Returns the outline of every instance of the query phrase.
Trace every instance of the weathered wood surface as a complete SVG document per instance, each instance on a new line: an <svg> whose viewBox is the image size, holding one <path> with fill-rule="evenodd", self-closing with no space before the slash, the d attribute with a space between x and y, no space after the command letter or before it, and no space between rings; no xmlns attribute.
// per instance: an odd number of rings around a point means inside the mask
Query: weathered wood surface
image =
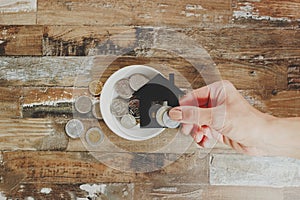
<svg viewBox="0 0 300 200"><path fill-rule="evenodd" d="M222 78L230 80L248 101L259 110L281 117L289 117L300 116L300 70L300 52L299 15L300 2L296 0L224 0L150 1L138 1L66 0L1 0L0 5L0 55L5 57L0 57L0 126L0 199L76 199L80 200L101 199L227 199L269 199L282 200L299 199L299 161L286 158L265 158L242 156L222 144L217 144L208 157L200 158L209 153L209 150L199 150L195 143L174 163L157 171L149 173L134 173L118 171L101 163L92 156L107 152L94 149L89 153L80 139L71 139L66 136L64 129L66 122L74 116L80 117L88 128L97 125L101 126L109 139L122 149L140 154L125 154L124 167L142 167L133 163L138 159L143 159L144 153L158 149L167 144L174 134L170 131L160 135L152 140L136 143L119 138L105 127L103 121L95 120L90 113L81 117L74 111L72 104L77 96L90 95L87 88L89 81L100 78L104 82L116 70L128 65L143 64L158 68L164 73L168 73L168 66L172 66L179 76L193 81L193 87L199 87L206 84L186 60L169 52L147 48L159 37L150 31L158 27L164 27L187 35L208 52L214 62ZM153 153L146 162L156 164L158 168L178 155L173 152L167 151L160 153ZM96 54L109 55L124 55L110 63L109 59L87 57ZM186 87L185 79L178 78L176 84ZM93 101L99 100L93 97Z"/></svg>
<svg viewBox="0 0 300 200"><path fill-rule="evenodd" d="M171 0L163 1L157 0L149 2L150 1L143 1L131 0L125 3L123 2L97 0L89 1L83 0L61 1L56 1L38 0L38 14L37 23L42 25L46 24L57 25L96 25L109 26L128 25L145 26L149 25L164 26L198 26L202 24L225 24L229 22L232 14L231 7L231 2L228 0L224 1L218 0L200 2L196 0L192 0L176 2Z"/></svg>
<svg viewBox="0 0 300 200"><path fill-rule="evenodd" d="M15 25L25 25L36 24L36 20L37 20L36 16L37 8L37 0L1 0L0 3L0 24Z"/></svg>
<svg viewBox="0 0 300 200"><path fill-rule="evenodd" d="M57 86L61 87L72 86L82 86L86 87L90 81L102 77L101 80L104 81L116 70L129 65L136 64L143 64L162 69L167 73L169 68L167 67L172 67L177 74L179 75L176 80L177 84L182 84L181 87L186 87L187 85L183 78L187 79L194 84L193 87L196 88L206 84L203 78L200 76L192 65L182 58L167 58L160 56L156 56L148 58L143 57L121 56L112 63L107 62L104 57L48 57L36 58L26 57L16 58L4 57L0 58L0 82L2 86ZM272 61L258 61L254 59L244 60L218 59L213 58L217 65L216 68L219 72L222 79L231 81L239 89L260 89L262 88L270 90L281 90L289 88L296 89L298 75L297 70L287 72L287 66L294 66L300 64L300 59L280 59ZM291 80L288 83L288 73ZM209 74L205 78L210 79ZM242 81L239 77L243 77Z"/></svg>
<svg viewBox="0 0 300 200"><path fill-rule="evenodd" d="M240 155L230 155L212 154L210 160L210 184L215 185L229 185L260 186L283 187L299 187L300 183L300 161L295 159L275 157L276 158L264 157L251 157Z"/></svg>

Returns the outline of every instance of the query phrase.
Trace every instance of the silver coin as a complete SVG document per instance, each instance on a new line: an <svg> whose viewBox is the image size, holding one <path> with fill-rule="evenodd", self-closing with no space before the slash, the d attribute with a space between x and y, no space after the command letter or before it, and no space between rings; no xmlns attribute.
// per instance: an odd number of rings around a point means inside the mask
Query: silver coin
<svg viewBox="0 0 300 200"><path fill-rule="evenodd" d="M85 138L87 143L92 146L95 146L99 144L103 141L104 137L104 135L101 129L97 127L92 127L94 128L90 128L86 133Z"/></svg>
<svg viewBox="0 0 300 200"><path fill-rule="evenodd" d="M134 116L130 114L127 114L122 117L120 122L123 127L129 129L134 128L132 127L136 126L137 122Z"/></svg>
<svg viewBox="0 0 300 200"><path fill-rule="evenodd" d="M168 110L167 112L164 112L163 117L163 121L164 125L168 128L177 128L180 124L180 123L171 119L170 118L168 114Z"/></svg>
<svg viewBox="0 0 300 200"><path fill-rule="evenodd" d="M126 100L118 98L114 99L113 99L111 104L110 107L111 113L116 117L121 117L127 114L128 114L129 110L128 109L128 102Z"/></svg>
<svg viewBox="0 0 300 200"><path fill-rule="evenodd" d="M103 119L100 108L100 102L99 101L95 101L97 102L93 103L92 112L93 116L97 119Z"/></svg>
<svg viewBox="0 0 300 200"><path fill-rule="evenodd" d="M119 96L125 99L129 99L132 95L134 91L132 90L130 86L129 81L128 79L122 79L118 81L117 81L114 86L115 91L116 91Z"/></svg>
<svg viewBox="0 0 300 200"><path fill-rule="evenodd" d="M156 119L159 125L163 127L165 127L165 125L163 121L163 117L164 113L169 112L167 111L171 108L168 106L162 106L157 110L156 115Z"/></svg>
<svg viewBox="0 0 300 200"><path fill-rule="evenodd" d="M129 81L130 87L135 91L137 91L138 90L148 82L149 82L149 79L145 76L141 74L134 74L130 76Z"/></svg>
<svg viewBox="0 0 300 200"><path fill-rule="evenodd" d="M83 132L84 131L84 127L82 122L80 120L76 119L71 119L73 120L68 121L65 127L66 134L70 137L76 139L74 138L79 138Z"/></svg>
<svg viewBox="0 0 300 200"><path fill-rule="evenodd" d="M128 104L129 109L129 113L135 117L136 118L140 118L140 114L139 107L140 102L139 99L133 99L129 101L129 106Z"/></svg>
<svg viewBox="0 0 300 200"><path fill-rule="evenodd" d="M90 112L92 108L92 102L90 98L86 96L82 96L78 97L75 101L75 109L80 113L84 114Z"/></svg>

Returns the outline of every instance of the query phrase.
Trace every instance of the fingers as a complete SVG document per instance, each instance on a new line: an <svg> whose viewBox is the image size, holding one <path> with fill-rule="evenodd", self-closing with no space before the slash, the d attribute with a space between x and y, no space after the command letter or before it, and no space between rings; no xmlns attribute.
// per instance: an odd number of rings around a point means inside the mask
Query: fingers
<svg viewBox="0 0 300 200"><path fill-rule="evenodd" d="M195 124L199 126L206 125L216 130L220 130L223 127L225 119L226 111L225 113L225 108L224 106L220 106L212 108L201 108L193 106L182 106L173 108L169 111L169 115L172 120L178 121L185 124Z"/></svg>

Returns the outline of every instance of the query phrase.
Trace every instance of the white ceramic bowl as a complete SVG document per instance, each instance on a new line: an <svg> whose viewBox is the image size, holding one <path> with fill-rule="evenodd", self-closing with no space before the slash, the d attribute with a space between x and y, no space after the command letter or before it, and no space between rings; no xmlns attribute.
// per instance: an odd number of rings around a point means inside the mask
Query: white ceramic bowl
<svg viewBox="0 0 300 200"><path fill-rule="evenodd" d="M123 138L129 140L136 141L140 141L149 139L156 136L161 133L165 129L161 128L142 128L138 125L130 129L125 129L127 128L122 127L119 121L116 117L111 114L110 107L112 100L118 96L114 89L114 86L117 81L124 78L128 78L135 73L139 73L144 75L148 78L151 79L156 75L160 73L160 72L150 67L142 65L132 65L123 68L117 71L108 78L104 85L102 89L100 100L100 109L104 120L106 124L114 133Z"/></svg>

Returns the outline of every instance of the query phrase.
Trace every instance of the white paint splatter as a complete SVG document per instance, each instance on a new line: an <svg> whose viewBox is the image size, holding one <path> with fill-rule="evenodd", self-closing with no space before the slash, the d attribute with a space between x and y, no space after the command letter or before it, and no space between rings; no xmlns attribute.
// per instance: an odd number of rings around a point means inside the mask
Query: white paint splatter
<svg viewBox="0 0 300 200"><path fill-rule="evenodd" d="M37 10L37 0L1 0L0 3L0 12L3 13L8 13L25 12L36 12Z"/></svg>
<svg viewBox="0 0 300 200"><path fill-rule="evenodd" d="M200 5L195 5L187 4L186 6L186 10L207 10L205 9Z"/></svg>
<svg viewBox="0 0 300 200"><path fill-rule="evenodd" d="M44 194L48 194L53 190L50 188L42 188L40 192Z"/></svg>
<svg viewBox="0 0 300 200"><path fill-rule="evenodd" d="M7 200L7 196L6 198L5 196L1 191L0 194L0 200Z"/></svg>
<svg viewBox="0 0 300 200"><path fill-rule="evenodd" d="M100 185L94 184L92 185L88 184L84 184L80 186L80 189L85 191L89 193L89 197L97 197L97 194L102 193L100 194L105 194L107 185L103 184L98 184Z"/></svg>
<svg viewBox="0 0 300 200"><path fill-rule="evenodd" d="M28 197L26 197L25 200L34 200L34 198L30 196Z"/></svg>
<svg viewBox="0 0 300 200"><path fill-rule="evenodd" d="M233 14L234 18L240 19L241 18L248 19L261 20L278 21L284 21L291 22L291 20L285 17L276 17L266 16L262 16L259 14L259 10L257 9L254 10L254 7L252 3L247 2L243 4L245 5L244 6L240 6L240 10L234 11Z"/></svg>
<svg viewBox="0 0 300 200"><path fill-rule="evenodd" d="M160 187L162 188L153 189L154 192L163 192L174 193L178 191L177 187Z"/></svg>
<svg viewBox="0 0 300 200"><path fill-rule="evenodd" d="M58 99L60 100L51 101L35 102L37 103L24 104L22 105L23 107L24 108L38 106L56 106L60 103L72 103L75 101L71 99Z"/></svg>

